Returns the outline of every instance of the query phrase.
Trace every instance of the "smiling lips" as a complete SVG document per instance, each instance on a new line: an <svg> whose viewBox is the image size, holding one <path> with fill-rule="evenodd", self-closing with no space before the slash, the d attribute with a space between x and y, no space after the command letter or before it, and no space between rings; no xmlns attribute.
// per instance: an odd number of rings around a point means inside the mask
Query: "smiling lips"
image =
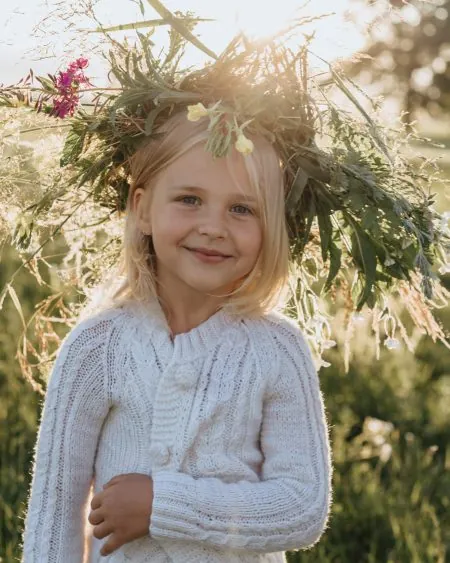
<svg viewBox="0 0 450 563"><path fill-rule="evenodd" d="M198 258L205 262L220 262L226 259L231 257L230 255L226 255L215 250L204 248L191 248L185 247L190 251Z"/></svg>

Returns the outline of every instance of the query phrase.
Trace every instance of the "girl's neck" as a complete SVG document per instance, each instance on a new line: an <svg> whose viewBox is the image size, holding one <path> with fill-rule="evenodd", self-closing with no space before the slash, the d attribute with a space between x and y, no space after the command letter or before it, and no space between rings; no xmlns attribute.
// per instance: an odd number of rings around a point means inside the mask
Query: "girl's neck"
<svg viewBox="0 0 450 563"><path fill-rule="evenodd" d="M158 295L161 308L165 316L172 338L178 334L186 333L203 323L223 307L224 299L215 299L205 296L198 299L182 299L181 296L177 299L172 299L163 291L159 287Z"/></svg>

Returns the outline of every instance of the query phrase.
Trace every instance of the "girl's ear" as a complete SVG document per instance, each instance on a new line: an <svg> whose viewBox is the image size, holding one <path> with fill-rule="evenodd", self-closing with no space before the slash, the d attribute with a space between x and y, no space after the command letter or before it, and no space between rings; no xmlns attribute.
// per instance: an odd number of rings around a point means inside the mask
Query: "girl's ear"
<svg viewBox="0 0 450 563"><path fill-rule="evenodd" d="M148 190L139 187L134 191L133 198L133 207L135 214L138 227L143 233L147 235L151 235L151 220L150 222L151 214L151 210L149 194Z"/></svg>

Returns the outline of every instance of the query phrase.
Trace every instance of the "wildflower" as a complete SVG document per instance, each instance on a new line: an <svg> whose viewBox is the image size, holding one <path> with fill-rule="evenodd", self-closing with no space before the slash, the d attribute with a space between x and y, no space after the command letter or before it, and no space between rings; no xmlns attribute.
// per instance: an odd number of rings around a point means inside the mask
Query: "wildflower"
<svg viewBox="0 0 450 563"><path fill-rule="evenodd" d="M70 64L65 72L60 72L55 84L59 94L53 101L53 107L50 114L56 117L63 118L68 115L72 116L79 102L78 91L81 84L90 85L89 81L84 74L83 69L88 66L88 60L81 57Z"/></svg>
<svg viewBox="0 0 450 563"><path fill-rule="evenodd" d="M381 434L377 434L372 437L372 442L374 445L379 447L383 445L386 441L386 437Z"/></svg>
<svg viewBox="0 0 450 563"><path fill-rule="evenodd" d="M385 463L390 459L392 452L392 447L389 443L385 443L380 447L379 457L382 462Z"/></svg>
<svg viewBox="0 0 450 563"><path fill-rule="evenodd" d="M353 313L351 318L354 323L359 323L364 321L365 319L364 315L361 313Z"/></svg>
<svg viewBox="0 0 450 563"><path fill-rule="evenodd" d="M87 67L89 63L88 59L81 57L69 65L69 69L75 73L78 69L82 69Z"/></svg>
<svg viewBox="0 0 450 563"><path fill-rule="evenodd" d="M240 152L245 155L246 155L250 154L253 150L254 146L252 141L246 137L243 133L240 133L235 144L235 148Z"/></svg>
<svg viewBox="0 0 450 563"><path fill-rule="evenodd" d="M387 338L384 343L387 348L390 349L396 349L400 348L400 343L398 339L394 338Z"/></svg>
<svg viewBox="0 0 450 563"><path fill-rule="evenodd" d="M207 115L208 115L208 111L202 103L199 103L195 105L190 105L187 107L188 111L187 119L190 121L194 122Z"/></svg>
<svg viewBox="0 0 450 563"><path fill-rule="evenodd" d="M63 118L68 115L73 116L75 110L78 104L79 100L78 96L72 96L70 97L64 97L56 98L53 103L52 115L56 117Z"/></svg>
<svg viewBox="0 0 450 563"><path fill-rule="evenodd" d="M376 418L370 417L366 417L365 421L365 427L367 431L373 434L377 434L384 431L385 429L385 421Z"/></svg>

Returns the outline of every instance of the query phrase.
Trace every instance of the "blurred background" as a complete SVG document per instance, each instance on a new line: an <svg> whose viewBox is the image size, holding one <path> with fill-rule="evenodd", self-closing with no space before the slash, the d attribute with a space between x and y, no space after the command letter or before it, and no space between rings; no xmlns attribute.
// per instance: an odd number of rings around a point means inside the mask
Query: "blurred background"
<svg viewBox="0 0 450 563"><path fill-rule="evenodd" d="M432 339L412 325L399 298L397 308L414 347L382 347L378 360L375 354L374 335L367 314L354 315L349 334L343 335L344 313L339 300L327 304L337 345L325 353L326 364L319 373L329 418L334 461L334 501L329 529L312 551L287 554L289 563L317 562L324 563L443 563L450 560L450 426L450 346ZM372 99L380 99L382 119L388 124L400 122L433 142L425 144L414 134L409 147L411 159L434 158L443 178L435 183L436 209L450 220L450 192L445 180L450 178L450 1L350 0L312 2L203 2L199 0L166 0L165 5L173 11L190 9L197 15L217 20L199 25L196 31L204 43L218 53L240 28L254 36L272 34L296 17L329 16L311 22L304 32L313 33L311 72L326 72L325 60L339 65ZM20 544L37 428L45 387L45 377L26 378L20 364L25 353L22 334L27 333L26 347L33 347L45 326L27 332L27 323L34 313L36 305L50 295L50 288L59 287L58 266L69 251L57 238L46 249L47 268L40 270L41 284L24 268L14 279L14 292L5 297L0 315L0 562L9 563L21 560ZM93 16L107 26L157 17L150 7L139 0L85 2L9 0L0 13L0 84L16 84L32 67L36 74L55 73L77 57L90 52L90 76L95 84L104 84L107 78L97 36L84 32L92 26ZM0 184L32 191L35 178L57 168L57 154L61 144L61 130L34 131L18 136L19 129L33 129L33 122L3 112L0 117ZM1 231L0 289L4 288L20 264L16 251L6 243L6 234ZM448 306L433 311L436 319L448 333L450 314ZM187 54L192 65L203 63L207 57L193 48ZM352 341L352 354L346 370L342 354L349 337ZM450 272L444 268L437 272L446 288L450 290ZM59 297L69 303L80 295L63 293ZM59 337L68 329L62 325ZM156 34L155 41L165 41Z"/></svg>

